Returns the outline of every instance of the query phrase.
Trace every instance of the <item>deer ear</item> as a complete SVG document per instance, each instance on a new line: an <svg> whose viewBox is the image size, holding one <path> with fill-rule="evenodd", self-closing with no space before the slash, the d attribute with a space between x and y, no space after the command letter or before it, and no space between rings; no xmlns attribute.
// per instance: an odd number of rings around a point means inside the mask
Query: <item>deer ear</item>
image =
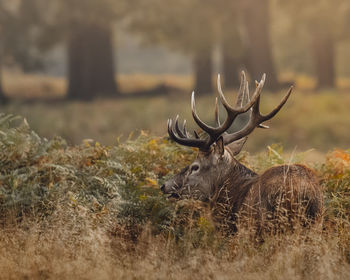
<svg viewBox="0 0 350 280"><path fill-rule="evenodd" d="M231 143L232 144L230 144L226 146L230 149L234 156L238 154L239 154L243 147L245 143L248 138L249 137L245 137L243 138L238 140Z"/></svg>
<svg viewBox="0 0 350 280"><path fill-rule="evenodd" d="M215 152L219 154L219 155L223 155L224 153L225 148L224 147L224 141L222 136L221 135L217 141L216 140Z"/></svg>

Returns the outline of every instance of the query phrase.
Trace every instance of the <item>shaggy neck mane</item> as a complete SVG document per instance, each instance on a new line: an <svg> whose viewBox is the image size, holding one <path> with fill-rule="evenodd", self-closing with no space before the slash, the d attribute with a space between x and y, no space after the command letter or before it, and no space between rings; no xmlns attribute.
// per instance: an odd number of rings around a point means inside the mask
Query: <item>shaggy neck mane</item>
<svg viewBox="0 0 350 280"><path fill-rule="evenodd" d="M211 201L211 205L213 208L215 216L225 217L225 220L229 220L234 221L238 212L241 208L244 201L251 187L258 179L258 175L250 169L245 166L237 161L232 167L229 173L224 182L221 183Z"/></svg>

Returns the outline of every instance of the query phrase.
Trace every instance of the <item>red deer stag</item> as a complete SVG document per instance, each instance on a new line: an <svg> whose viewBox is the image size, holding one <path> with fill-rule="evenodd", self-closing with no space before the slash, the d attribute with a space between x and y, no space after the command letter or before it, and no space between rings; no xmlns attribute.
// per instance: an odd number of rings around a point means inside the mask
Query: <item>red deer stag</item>
<svg viewBox="0 0 350 280"><path fill-rule="evenodd" d="M265 73L260 82L256 82L256 90L249 99L248 84L244 72L242 72L241 83L236 104L234 107L229 104L223 94L220 83L220 77L218 77L218 86L219 98L227 113L227 119L220 124L217 99L215 113L216 128L206 124L197 116L193 91L191 100L192 114L195 121L202 130L207 133L207 137L202 137L195 131L192 137L188 132L184 121L183 129L178 125L178 115L174 121L168 119L168 132L171 139L182 145L199 148L199 152L195 161L161 186L162 192L176 199L190 198L207 202L212 206L214 220L224 220L229 223L231 230L236 230L237 217L250 217L245 221L253 221L257 231L266 228L267 224L274 224L276 230L276 218L280 218L292 225L297 217L303 217L303 221L314 221L321 216L323 205L323 195L316 176L313 171L303 165L298 164L288 165L282 165L270 168L260 175L257 174L236 160L235 156L240 152L250 133L257 127L269 128L262 124L276 115L286 102L292 91L292 86L278 106L267 115L262 115L259 110L260 96L265 80ZM227 131L239 115L249 111L249 120L245 127L233 133L227 133Z"/></svg>

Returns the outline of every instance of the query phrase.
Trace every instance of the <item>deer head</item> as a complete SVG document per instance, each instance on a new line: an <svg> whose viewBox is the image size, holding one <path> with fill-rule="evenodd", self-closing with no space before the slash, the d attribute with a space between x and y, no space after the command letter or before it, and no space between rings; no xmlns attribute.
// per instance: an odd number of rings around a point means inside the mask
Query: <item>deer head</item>
<svg viewBox="0 0 350 280"><path fill-rule="evenodd" d="M218 88L219 98L227 113L227 118L222 124L219 118L218 101L216 98L215 113L216 128L206 124L198 117L196 110L194 92L192 93L191 102L192 114L196 124L208 135L202 138L195 130L193 137L189 134L186 128L186 121L181 129L178 122L178 115L175 120L168 119L168 133L171 139L182 145L199 148L199 152L195 161L160 187L163 193L175 198L192 198L204 201L209 201L218 193L218 189L225 185L228 181L238 184L243 183L245 179L253 176L256 174L242 165L234 158L241 150L249 135L256 127L269 128L262 123L275 116L286 102L292 91L292 86L289 90L278 106L267 115L261 115L259 108L261 91L264 85L265 79L265 73L261 78L260 82L256 82L256 88L250 99L247 79L243 71L241 77L241 83L235 107L231 106L227 101L221 88L220 76L218 76ZM249 120L245 127L240 130L233 133L226 133L237 117L237 116L249 111Z"/></svg>

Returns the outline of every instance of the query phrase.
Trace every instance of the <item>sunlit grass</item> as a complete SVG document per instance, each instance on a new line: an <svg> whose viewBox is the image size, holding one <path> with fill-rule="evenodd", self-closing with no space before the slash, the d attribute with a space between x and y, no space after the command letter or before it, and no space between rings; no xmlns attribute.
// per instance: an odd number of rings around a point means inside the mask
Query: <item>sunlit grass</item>
<svg viewBox="0 0 350 280"><path fill-rule="evenodd" d="M66 82L64 78L53 77L44 75L32 74L28 74L24 75L20 73L14 72L4 72L3 82L4 90L10 98L19 99L24 99L43 98L47 99L58 98L63 98L65 94L66 88Z"/></svg>
<svg viewBox="0 0 350 280"><path fill-rule="evenodd" d="M182 119L187 119L190 128L197 129L192 119L190 108L191 78L187 76L165 75L146 75L142 74L128 75L120 75L118 79L122 91L126 93L144 89L149 89L161 83L184 89L183 93L176 93L163 96L125 99L98 100L90 103L72 102L40 102L40 98L63 98L66 86L64 79L58 78L51 78L40 75L24 75L8 73L5 76L5 88L10 97L14 98L14 102L0 108L0 111L25 116L34 130L44 137L51 138L57 135L64 137L71 144L79 144L85 139L94 139L106 145L115 144L118 138L127 139L133 135L137 135L141 130L146 131L153 135L162 136L166 135L166 122L168 118L174 118L178 113ZM350 95L347 89L316 92L312 90L314 83L312 78L305 76L287 73L282 76L282 80L289 81L294 80L296 87L290 99L278 115L267 124L272 128L268 130L256 129L250 136L246 146L247 150L253 152L261 151L268 145L275 143L283 143L285 150L289 152L313 149L309 154L311 160L319 160L325 152L335 147L346 149L350 140L349 126L350 120ZM212 122L214 117L215 92L212 96L197 97L197 105L199 114L205 121ZM280 100L288 88L277 93L264 91L262 95L262 112L269 112ZM235 93L230 91L224 91L230 102L234 102ZM28 99L39 98L36 102L29 103L20 101L24 98ZM340 78L339 83L345 86L348 81ZM221 118L226 118L223 108ZM241 121L237 127L244 125Z"/></svg>
<svg viewBox="0 0 350 280"><path fill-rule="evenodd" d="M142 90L146 89L151 89L160 85L165 85L187 90L191 90L191 88L193 81L192 77L188 75L175 75L167 74L159 75L145 74L129 74L127 75L123 74L119 75L117 80L120 86L120 90L124 93L128 93Z"/></svg>
<svg viewBox="0 0 350 280"><path fill-rule="evenodd" d="M349 221L350 151L338 149L330 152L322 165L318 164L317 171L324 191L325 205L324 223L310 228L296 227L293 232L273 236L265 235L263 243L256 243L252 229L240 229L235 236L216 230L207 205L194 201L186 200L175 203L165 199L157 186L194 159L195 150L179 147L165 138L150 136L144 132L134 141L122 141L110 147L89 141L76 146L69 145L61 138L45 140L30 129L29 125L21 119L2 115L0 119L0 224L0 276L5 279L112 279L230 279L234 276L243 279L348 279L350 275L350 225ZM286 162L304 162L303 154L284 155L282 145L272 145L258 156L243 153L239 159L259 173L272 166Z"/></svg>

